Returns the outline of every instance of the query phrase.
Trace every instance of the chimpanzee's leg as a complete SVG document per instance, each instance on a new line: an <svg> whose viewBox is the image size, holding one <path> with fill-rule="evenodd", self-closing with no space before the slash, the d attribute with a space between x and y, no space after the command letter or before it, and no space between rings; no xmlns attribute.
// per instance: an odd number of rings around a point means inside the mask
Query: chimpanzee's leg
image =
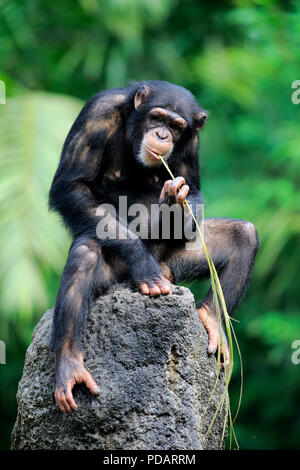
<svg viewBox="0 0 300 470"><path fill-rule="evenodd" d="M105 261L101 249L95 240L85 237L80 237L72 243L62 278L56 301L52 331L51 346L55 354L56 370L56 387L55 398L61 410L66 411L76 408L72 393L72 389L75 383L85 383L92 393L98 394L99 390L94 380L83 364L83 357L81 351L81 340L85 317L96 295L107 289L115 280L112 270Z"/></svg>
<svg viewBox="0 0 300 470"><path fill-rule="evenodd" d="M216 267L224 295L229 315L234 311L244 295L248 285L255 257L259 244L256 230L253 224L244 220L224 219L205 219L204 224L204 239ZM176 249L165 261L172 273L174 282L209 277L209 270L201 240L197 240L193 245L193 250L188 250L186 245ZM217 315L214 307L212 289L208 293L201 303L198 310L199 318L203 323L209 335L209 353L216 352L220 338ZM222 353L227 363L229 358L228 348L224 341L225 346Z"/></svg>

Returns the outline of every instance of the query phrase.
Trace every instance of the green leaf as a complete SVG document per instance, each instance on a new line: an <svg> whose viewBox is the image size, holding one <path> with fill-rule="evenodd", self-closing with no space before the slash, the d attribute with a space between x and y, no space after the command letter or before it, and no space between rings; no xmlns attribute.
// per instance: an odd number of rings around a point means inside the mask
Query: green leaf
<svg viewBox="0 0 300 470"><path fill-rule="evenodd" d="M56 272L61 272L65 259L67 243L69 238L66 231L58 221L58 217L48 211L48 193L59 158L63 142L70 127L81 107L81 101L68 97L49 93L31 92L18 97L8 99L7 104L0 107L0 225L1 263L0 267L1 301L2 312L7 313L14 311L30 313L48 306L49 296L41 271L44 265Z"/></svg>

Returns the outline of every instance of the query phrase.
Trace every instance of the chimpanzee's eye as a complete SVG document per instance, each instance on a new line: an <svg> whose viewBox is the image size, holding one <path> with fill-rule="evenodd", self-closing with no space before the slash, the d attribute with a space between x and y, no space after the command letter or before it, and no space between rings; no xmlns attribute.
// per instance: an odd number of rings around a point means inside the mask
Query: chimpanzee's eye
<svg viewBox="0 0 300 470"><path fill-rule="evenodd" d="M173 123L171 123L169 127L171 131L174 136L175 137L179 137L181 133L181 129L182 130L180 127Z"/></svg>
<svg viewBox="0 0 300 470"><path fill-rule="evenodd" d="M151 125L161 126L162 125L164 120L163 117L157 116L153 117L152 117L150 121L151 123Z"/></svg>
<svg viewBox="0 0 300 470"><path fill-rule="evenodd" d="M156 126L160 126L162 125L162 121L157 118L152 118L151 120L151 124Z"/></svg>

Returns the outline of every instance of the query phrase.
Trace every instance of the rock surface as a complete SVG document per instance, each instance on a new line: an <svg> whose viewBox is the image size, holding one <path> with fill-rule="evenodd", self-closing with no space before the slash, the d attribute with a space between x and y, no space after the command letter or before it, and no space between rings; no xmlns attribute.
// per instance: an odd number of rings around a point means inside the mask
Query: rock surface
<svg viewBox="0 0 300 470"><path fill-rule="evenodd" d="M191 450L220 448L225 414L218 414L208 438L206 433L224 389L224 381L221 376L210 403L209 398L217 376L216 358L207 356L207 334L198 318L192 294L187 288L175 286L172 295L150 298L140 294L127 285L113 287L106 295L99 298L87 318L84 336L84 350L85 364L102 390L98 397L92 396L84 386L76 386L74 396L78 406L77 410L71 414L62 414L54 401L54 372L53 359L49 350L50 335L53 312L48 310L35 328L31 344L27 351L23 375L18 388L18 414L12 436L12 449L52 449Z"/></svg>

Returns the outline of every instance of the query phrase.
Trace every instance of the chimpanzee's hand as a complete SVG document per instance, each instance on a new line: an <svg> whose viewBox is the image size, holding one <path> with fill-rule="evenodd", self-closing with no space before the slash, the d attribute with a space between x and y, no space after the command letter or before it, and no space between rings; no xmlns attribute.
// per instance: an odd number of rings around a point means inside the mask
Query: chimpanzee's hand
<svg viewBox="0 0 300 470"><path fill-rule="evenodd" d="M128 268L129 268L131 278L140 290L142 294L153 296L157 296L161 294L166 295L172 293L171 283L170 281L172 276L170 270L165 266L160 265L146 245L140 240L135 246L135 254L136 260L129 264Z"/></svg>
<svg viewBox="0 0 300 470"><path fill-rule="evenodd" d="M171 284L169 280L162 274L159 280L147 281L137 283L140 290L142 294L153 296L156 296L161 294L166 295L170 294L172 291Z"/></svg>
<svg viewBox="0 0 300 470"><path fill-rule="evenodd" d="M96 383L89 372L84 368L82 354L73 355L70 351L69 353L60 355L56 360L56 385L55 398L58 405L62 412L70 412L78 407L77 406L72 395L72 389L76 383L84 383L93 395L99 395L100 391Z"/></svg>
<svg viewBox="0 0 300 470"><path fill-rule="evenodd" d="M165 182L160 195L159 203L165 203L169 205L176 203L180 204L183 208L184 201L189 193L189 186L185 184L185 179L180 176L172 180L168 180Z"/></svg>

